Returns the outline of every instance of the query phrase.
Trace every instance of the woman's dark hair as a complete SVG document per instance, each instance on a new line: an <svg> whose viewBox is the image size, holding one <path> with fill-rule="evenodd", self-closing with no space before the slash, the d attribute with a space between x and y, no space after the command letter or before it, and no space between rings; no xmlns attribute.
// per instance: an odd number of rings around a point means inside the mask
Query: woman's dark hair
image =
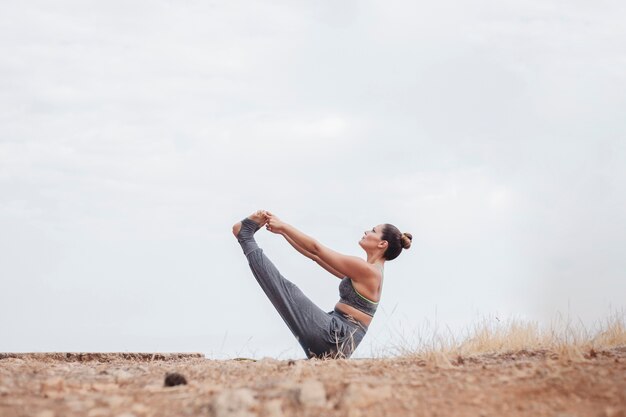
<svg viewBox="0 0 626 417"><path fill-rule="evenodd" d="M409 249L412 241L412 235L409 233L403 233L396 227L390 224L384 224L382 235L382 240L388 241L388 247L383 256L387 260L393 260L401 253L402 249Z"/></svg>

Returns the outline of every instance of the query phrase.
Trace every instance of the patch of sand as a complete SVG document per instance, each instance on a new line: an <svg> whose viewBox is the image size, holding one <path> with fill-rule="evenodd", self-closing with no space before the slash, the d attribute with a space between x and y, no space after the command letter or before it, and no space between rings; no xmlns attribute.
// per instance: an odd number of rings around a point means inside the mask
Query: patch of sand
<svg viewBox="0 0 626 417"><path fill-rule="evenodd" d="M443 366L427 358L403 358L328 360L211 360L197 354L103 354L97 353L69 354L0 354L0 417L33 416L38 417L105 416L128 417L191 416L227 417L338 416L344 417L375 416L565 416L626 417L626 347L609 350L585 352L580 356L570 356L548 351L525 351L457 358ZM172 372L182 373L188 384L164 387L165 375Z"/></svg>

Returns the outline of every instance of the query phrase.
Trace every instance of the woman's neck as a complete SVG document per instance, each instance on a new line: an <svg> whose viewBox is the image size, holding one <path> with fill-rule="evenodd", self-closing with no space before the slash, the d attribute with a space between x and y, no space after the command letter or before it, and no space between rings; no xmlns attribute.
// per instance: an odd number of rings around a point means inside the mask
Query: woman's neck
<svg viewBox="0 0 626 417"><path fill-rule="evenodd" d="M368 254L367 257L367 262L371 264L380 265L381 267L384 266L385 261L382 255L383 254Z"/></svg>

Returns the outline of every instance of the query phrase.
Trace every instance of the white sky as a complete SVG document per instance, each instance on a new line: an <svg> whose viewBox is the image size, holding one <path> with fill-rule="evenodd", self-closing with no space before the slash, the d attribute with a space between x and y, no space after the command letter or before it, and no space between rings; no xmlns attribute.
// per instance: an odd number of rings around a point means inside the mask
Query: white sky
<svg viewBox="0 0 626 417"><path fill-rule="evenodd" d="M414 342L420 333L434 329L455 334L483 320L518 318L548 323L560 313L591 327L626 303L626 2L545 0L412 2L408 1L139 1L0 1L0 351L200 351L212 357L255 356L304 357L303 352L256 283L230 230L234 222L262 207L344 254L363 255L357 243L365 229L386 221L414 234L413 247L387 266L382 303L357 356L371 356ZM261 230L258 240L279 269L327 312L338 299L338 280L290 248L283 239Z"/></svg>

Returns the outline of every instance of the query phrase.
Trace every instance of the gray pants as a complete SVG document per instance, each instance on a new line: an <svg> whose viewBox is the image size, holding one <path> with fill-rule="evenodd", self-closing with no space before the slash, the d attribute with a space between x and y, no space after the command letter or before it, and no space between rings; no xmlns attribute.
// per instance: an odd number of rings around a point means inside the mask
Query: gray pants
<svg viewBox="0 0 626 417"><path fill-rule="evenodd" d="M257 223L247 218L242 221L242 226L237 238L249 263L252 272L259 284L302 347L308 358L349 358L366 333L367 328L348 316L338 311L325 312L318 307L294 284L282 276L275 266L265 255L254 239L254 234L260 227Z"/></svg>

